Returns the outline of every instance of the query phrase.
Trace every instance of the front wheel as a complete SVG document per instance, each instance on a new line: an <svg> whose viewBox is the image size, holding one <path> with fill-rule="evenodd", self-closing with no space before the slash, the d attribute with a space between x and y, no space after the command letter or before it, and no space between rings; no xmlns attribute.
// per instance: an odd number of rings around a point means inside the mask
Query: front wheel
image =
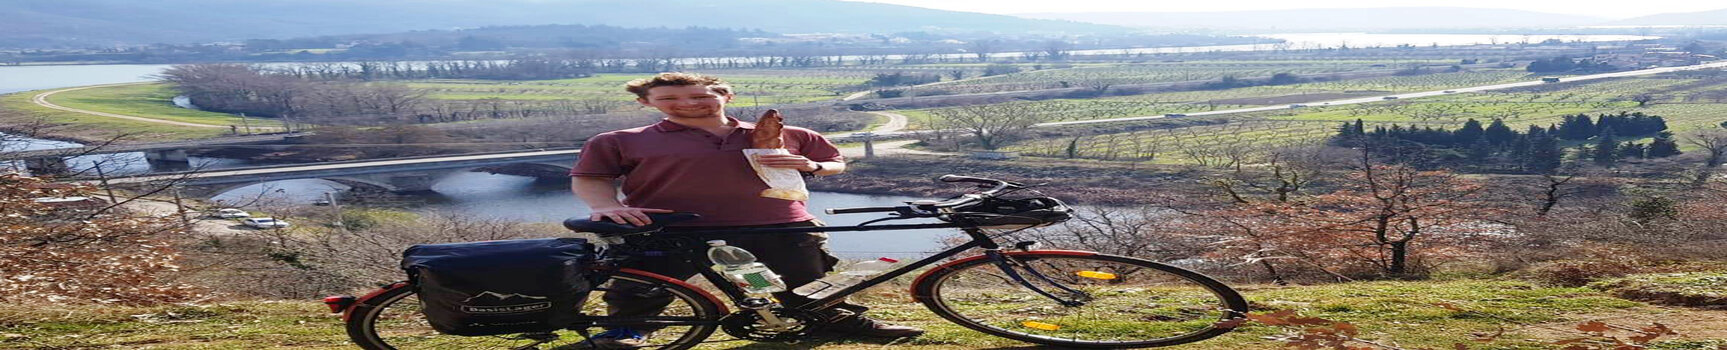
<svg viewBox="0 0 1727 350"><path fill-rule="evenodd" d="M1088 348L1130 348L1168 346L1204 340L1229 332L1247 311L1247 303L1236 291L1215 280L1195 272L1142 259L1085 252L1059 251L1035 251L1027 252L1004 252L1006 271L993 259L981 256L958 260L938 267L919 278L913 286L914 296L934 313L963 326L996 336L1045 345ZM1022 279L1037 289L1028 288ZM1035 290L1047 291L1048 297Z"/></svg>
<svg viewBox="0 0 1727 350"><path fill-rule="evenodd" d="M581 332L593 335L613 327L629 327L644 331L655 329L642 349L687 349L696 345L713 333L725 311L712 295L662 276L619 270L605 283L593 289L581 310L583 315L607 315L602 298L606 293L626 293L633 297L651 297L668 302L664 311L655 316L624 319L599 316L583 317L579 323L561 331L481 336L462 336L443 334L434 330L421 312L421 304L411 286L404 283L359 302L351 312L346 324L349 337L362 348L370 350L424 350L440 349L463 350L518 349L591 349Z"/></svg>

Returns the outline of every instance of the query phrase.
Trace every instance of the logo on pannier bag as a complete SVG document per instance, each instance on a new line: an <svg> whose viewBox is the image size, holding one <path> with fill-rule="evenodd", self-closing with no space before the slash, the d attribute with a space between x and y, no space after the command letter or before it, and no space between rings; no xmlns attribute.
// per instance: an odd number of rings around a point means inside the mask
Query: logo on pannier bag
<svg viewBox="0 0 1727 350"><path fill-rule="evenodd" d="M463 312L471 314L499 314L524 313L550 309L552 304L548 301L522 303L529 300L546 300L548 297L513 294L506 294L487 291L463 300L461 307Z"/></svg>

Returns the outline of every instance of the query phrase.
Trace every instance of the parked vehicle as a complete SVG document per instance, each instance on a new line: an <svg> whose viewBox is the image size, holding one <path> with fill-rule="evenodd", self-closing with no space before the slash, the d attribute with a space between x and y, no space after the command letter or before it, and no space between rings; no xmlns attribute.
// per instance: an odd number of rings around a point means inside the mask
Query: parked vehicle
<svg viewBox="0 0 1727 350"><path fill-rule="evenodd" d="M226 219L239 218L249 218L250 214L244 210L233 208L224 208L216 210L213 216Z"/></svg>
<svg viewBox="0 0 1727 350"><path fill-rule="evenodd" d="M1561 81L1559 77L1544 77L1540 79L1544 83L1556 83Z"/></svg>
<svg viewBox="0 0 1727 350"><path fill-rule="evenodd" d="M250 227L261 229L282 228L286 228L290 226L289 222L266 217L261 218L248 218L242 221L243 224Z"/></svg>

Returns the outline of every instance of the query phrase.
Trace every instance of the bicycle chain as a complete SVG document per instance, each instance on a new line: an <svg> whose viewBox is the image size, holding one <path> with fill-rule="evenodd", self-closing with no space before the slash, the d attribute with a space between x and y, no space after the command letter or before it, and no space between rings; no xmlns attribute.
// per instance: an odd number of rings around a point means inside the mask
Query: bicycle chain
<svg viewBox="0 0 1727 350"><path fill-rule="evenodd" d="M788 342L800 339L822 328L826 324L821 314L809 311L783 308L775 308L770 311L778 318L794 320L799 324L788 329L780 330L766 329L760 314L754 310L741 310L725 316L720 319L721 329L727 334L737 338L755 341Z"/></svg>

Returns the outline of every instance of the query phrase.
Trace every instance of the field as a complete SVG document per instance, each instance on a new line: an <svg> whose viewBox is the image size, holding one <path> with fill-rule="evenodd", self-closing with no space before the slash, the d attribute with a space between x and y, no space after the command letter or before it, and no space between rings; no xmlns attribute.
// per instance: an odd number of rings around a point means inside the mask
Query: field
<svg viewBox="0 0 1727 350"><path fill-rule="evenodd" d="M47 91L28 91L0 96L0 104L5 110L0 112L0 123L12 125L34 125L39 122L48 126L45 132L69 138L88 140L103 140L124 132L137 140L190 139L221 136L232 133L229 128L197 128L121 119L52 109L36 105L30 101L34 96ZM243 121L237 116L178 108L172 105L173 92L161 84L142 84L99 87L58 93L50 96L47 101L65 107L149 118L219 126L250 124L255 127L280 127L280 124L266 119L252 118Z"/></svg>
<svg viewBox="0 0 1727 350"><path fill-rule="evenodd" d="M1447 64L1451 62L1392 61L1361 61L1340 60L1336 61L1211 61L1167 62L1093 66L1078 66L1070 68L1031 70L1021 73L975 78L939 85L943 89L958 93L973 93L1109 85L1144 84L1213 80L1229 76L1240 78L1254 78L1267 77L1279 73L1289 73L1301 75L1324 75L1334 73L1395 70L1397 65L1422 64Z"/></svg>
<svg viewBox="0 0 1727 350"><path fill-rule="evenodd" d="M1674 133L1713 127L1727 120L1727 103L1714 103L1721 83L1660 76L1656 77L1624 78L1538 86L1529 88L1457 94L1342 106L1311 105L1305 108L1201 118L1228 119L1227 124L1031 140L1007 148L1034 156L1111 160L1152 161L1160 163L1202 163L1205 156L1261 150L1278 146L1315 143L1330 136L1340 124L1361 118L1370 129L1375 126L1416 125L1453 129L1472 118L1485 123L1499 118L1516 130L1557 123L1564 115L1634 112L1663 116ZM1230 98L1226 102L1247 103L1262 98L1279 102L1301 101L1297 96L1278 93L1293 91L1342 93L1337 89L1371 87L1385 91L1429 91L1472 84L1489 84L1516 76L1500 72L1497 79L1489 75L1439 75L1366 79L1344 83L1326 82L1285 86L1236 89L1220 96ZM1220 109L1266 104L1223 105L1214 100L1180 103L1202 97L1199 92L1126 97L1118 99L1165 99L1174 103L1128 103L1135 109L1106 109L1097 107L1122 103L1116 99L1025 102L1058 105L1063 103L1078 104L1082 107L1052 108L1051 120L1093 119L1179 113L1216 106ZM1648 105L1639 107L1633 98L1642 94L1659 94Z"/></svg>
<svg viewBox="0 0 1727 350"><path fill-rule="evenodd" d="M1711 311L1651 305L1620 299L1594 289L1550 287L1515 281L1465 279L1421 282L1365 282L1293 287L1247 286L1240 288L1259 313L1287 310L1306 316L1346 322L1360 329L1362 338L1406 348L1451 348L1457 343L1472 349L1550 349L1554 341L1584 336L1574 325L1598 319L1623 327L1642 327L1653 321L1673 327L1680 335L1656 339L1660 349L1710 349L1727 344L1727 316ZM315 300L243 301L150 307L41 305L0 307L0 344L10 348L68 349L77 348L223 349L350 349L338 319ZM893 340L835 340L793 344L753 344L717 335L699 349L876 349L885 347L913 347L923 349L967 349L1019 347L1027 344L985 335L945 322L902 295L904 290L879 288L860 298L877 319L927 328L930 332L918 338ZM1183 349L1273 349L1282 343L1276 339L1284 330L1252 322L1244 328L1214 339L1179 347ZM1490 341L1477 341L1477 336L1501 333Z"/></svg>
<svg viewBox="0 0 1727 350"><path fill-rule="evenodd" d="M649 76L649 74L599 74L591 77L572 79L529 81L442 80L409 82L410 87L426 90L432 99L457 101L492 99L542 101L552 100L605 101L621 105L633 104L634 96L624 91L623 87L628 81ZM844 95L849 87L861 84L874 74L863 72L813 70L734 70L714 73L733 86L738 97L733 103L740 107L767 104L798 103L834 99Z"/></svg>

